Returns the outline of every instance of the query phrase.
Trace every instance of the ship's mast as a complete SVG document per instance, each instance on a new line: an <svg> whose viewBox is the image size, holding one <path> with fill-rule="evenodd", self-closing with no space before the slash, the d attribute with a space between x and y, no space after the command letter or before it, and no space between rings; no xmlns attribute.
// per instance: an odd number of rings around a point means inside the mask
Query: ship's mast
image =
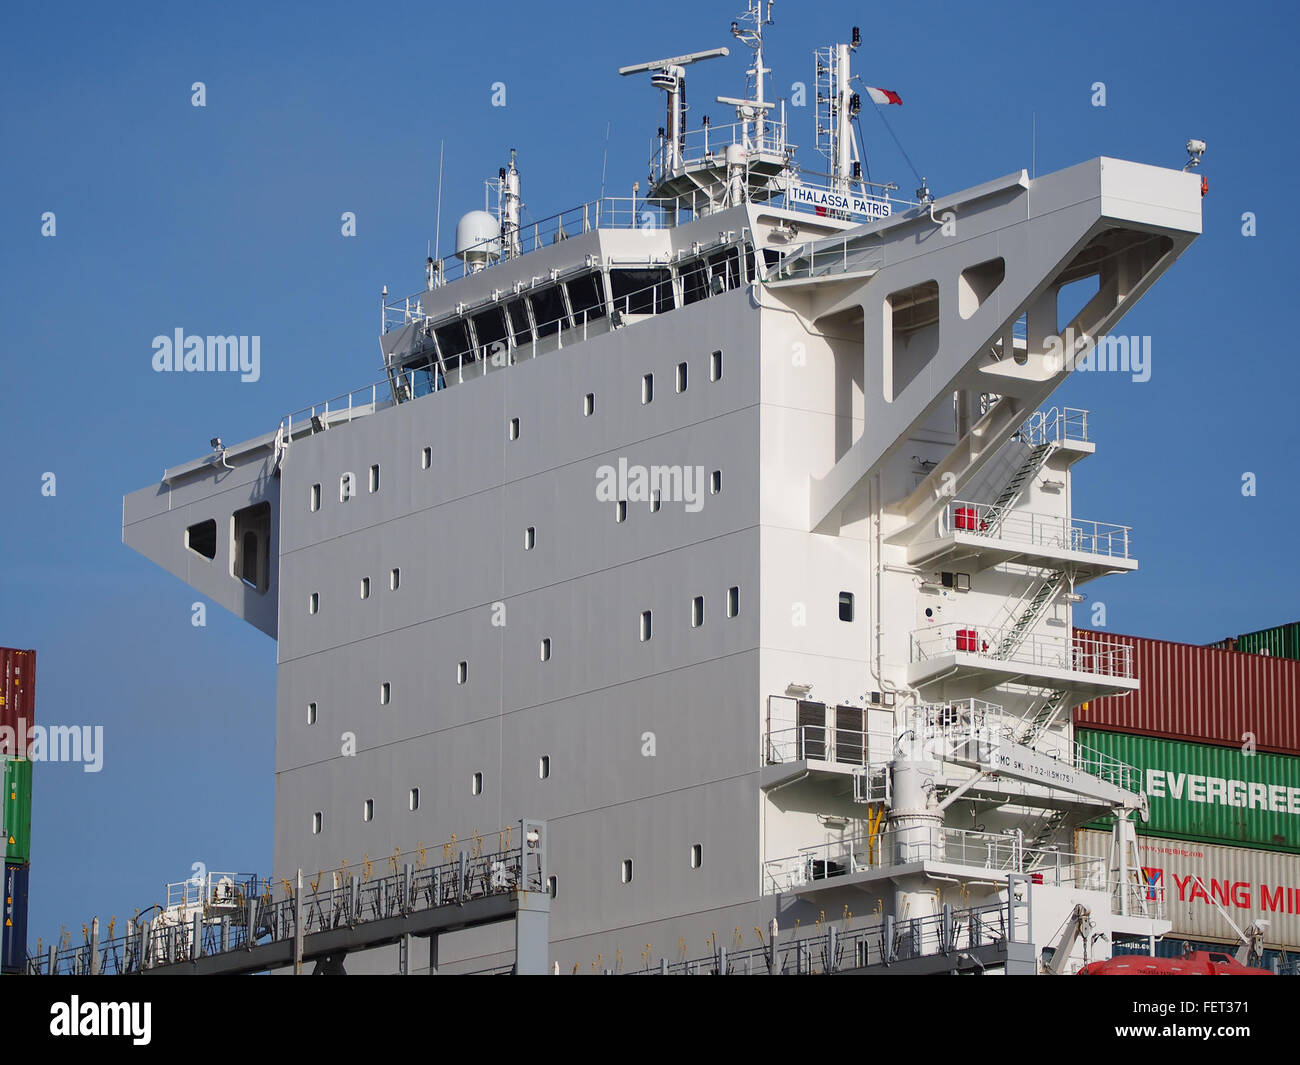
<svg viewBox="0 0 1300 1065"><path fill-rule="evenodd" d="M755 137L753 146L755 150L763 151L765 147L765 113L768 107L765 97L765 77L772 71L764 65L763 27L773 23L771 15L774 0L767 0L765 14L763 0L749 0L747 12L731 24L732 34L754 52L753 65L747 71L747 88L752 87L752 98L748 101L754 109L754 125Z"/></svg>

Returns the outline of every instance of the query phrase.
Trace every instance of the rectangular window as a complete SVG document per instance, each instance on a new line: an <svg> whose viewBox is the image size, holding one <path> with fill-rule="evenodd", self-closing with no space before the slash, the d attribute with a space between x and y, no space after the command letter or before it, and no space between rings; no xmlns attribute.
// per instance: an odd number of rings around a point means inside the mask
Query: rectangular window
<svg viewBox="0 0 1300 1065"><path fill-rule="evenodd" d="M390 699L391 690L389 682L383 682L380 686L380 696L379 701L381 705L386 705L389 703Z"/></svg>
<svg viewBox="0 0 1300 1065"><path fill-rule="evenodd" d="M233 548L231 574L262 594L269 588L269 553L271 529L271 506L264 502L235 511L232 517Z"/></svg>
<svg viewBox="0 0 1300 1065"><path fill-rule="evenodd" d="M401 576L400 569L395 567L390 572L390 590L397 590L400 586L400 580Z"/></svg>
<svg viewBox="0 0 1300 1065"><path fill-rule="evenodd" d="M308 612L313 615L317 613L319 608L319 595L315 592L311 592L309 598Z"/></svg>
<svg viewBox="0 0 1300 1065"><path fill-rule="evenodd" d="M633 876L633 860L629 858L622 861L621 873L622 881L624 884L632 882Z"/></svg>
<svg viewBox="0 0 1300 1065"><path fill-rule="evenodd" d="M419 809L420 801L420 789L417 787L410 789L408 799L408 806L411 811L415 811Z"/></svg>
<svg viewBox="0 0 1300 1065"><path fill-rule="evenodd" d="M688 367L686 361L678 364L676 372L676 389L677 393L682 393L687 390L688 376Z"/></svg>
<svg viewBox="0 0 1300 1065"><path fill-rule="evenodd" d="M188 548L205 558L211 560L215 558L216 550L216 522L214 518L189 526L186 532L186 544Z"/></svg>
<svg viewBox="0 0 1300 1065"><path fill-rule="evenodd" d="M370 466L369 475L369 489L370 493L374 493L378 491L380 486L380 467L377 463Z"/></svg>
<svg viewBox="0 0 1300 1065"><path fill-rule="evenodd" d="M739 589L736 585L728 589L727 600L727 617L732 618L738 616L739 598Z"/></svg>
<svg viewBox="0 0 1300 1065"><path fill-rule="evenodd" d="M710 381L716 381L722 378L723 374L723 352L719 350L712 351L710 362Z"/></svg>
<svg viewBox="0 0 1300 1065"><path fill-rule="evenodd" d="M350 472L346 472L340 475L340 502L348 502L356 493L354 475Z"/></svg>
<svg viewBox="0 0 1300 1065"><path fill-rule="evenodd" d="M312 485L310 490L309 509L314 512L319 510L321 503L321 484L317 483Z"/></svg>
<svg viewBox="0 0 1300 1065"><path fill-rule="evenodd" d="M697 869L701 867L702 863L702 844L692 844L690 859L692 869Z"/></svg>
<svg viewBox="0 0 1300 1065"><path fill-rule="evenodd" d="M483 786L483 776L482 772L476 772L472 775L471 790L473 795L477 796L482 794Z"/></svg>
<svg viewBox="0 0 1300 1065"><path fill-rule="evenodd" d="M535 527L529 527L525 530L524 543L525 550L532 550L535 546Z"/></svg>
<svg viewBox="0 0 1300 1065"><path fill-rule="evenodd" d="M627 510L627 505L626 501L618 501L616 504L616 510L615 517L616 523L621 523L626 520Z"/></svg>
<svg viewBox="0 0 1300 1065"><path fill-rule="evenodd" d="M652 635L652 611L642 611L640 618L640 640L643 642L650 640Z"/></svg>
<svg viewBox="0 0 1300 1065"><path fill-rule="evenodd" d="M549 637L541 639L539 651L541 662L549 661L551 656L551 639Z"/></svg>
<svg viewBox="0 0 1300 1065"><path fill-rule="evenodd" d="M710 480L710 493L715 495L720 493L721 489L721 474L720 470L716 470L711 473Z"/></svg>
<svg viewBox="0 0 1300 1065"><path fill-rule="evenodd" d="M360 598L364 600L369 598L370 594L370 577L362 577L360 583Z"/></svg>
<svg viewBox="0 0 1300 1065"><path fill-rule="evenodd" d="M558 881L556 876L552 875L548 877L547 884L547 890L550 898L555 899L557 895L558 885Z"/></svg>
<svg viewBox="0 0 1300 1065"><path fill-rule="evenodd" d="M431 465L432 451L431 447L423 447L421 454L421 469L429 469Z"/></svg>
<svg viewBox="0 0 1300 1065"><path fill-rule="evenodd" d="M374 805L373 799L365 799L363 806L363 821L368 822L373 819Z"/></svg>
<svg viewBox="0 0 1300 1065"><path fill-rule="evenodd" d="M703 624L704 618L704 596L695 596L692 601L692 605L691 618L693 627L699 627Z"/></svg>
<svg viewBox="0 0 1300 1065"><path fill-rule="evenodd" d="M322 812L313 812L312 819L312 834L321 834L323 823L323 817Z"/></svg>
<svg viewBox="0 0 1300 1065"><path fill-rule="evenodd" d="M458 663L457 672L457 683L462 685L467 682L468 668L467 661L462 661Z"/></svg>
<svg viewBox="0 0 1300 1065"><path fill-rule="evenodd" d="M642 404L649 404L653 399L653 374L644 374L642 382Z"/></svg>
<svg viewBox="0 0 1300 1065"><path fill-rule="evenodd" d="M649 503L649 508L651 513L657 513L661 508L661 491L657 489L651 492Z"/></svg>
<svg viewBox="0 0 1300 1065"><path fill-rule="evenodd" d="M851 592L842 591L839 595L839 619L844 622L852 622L854 619L854 596Z"/></svg>
<svg viewBox="0 0 1300 1065"><path fill-rule="evenodd" d="M310 725L315 724L317 719L317 703L313 702L310 702L307 707L307 724Z"/></svg>
<svg viewBox="0 0 1300 1065"><path fill-rule="evenodd" d="M584 395L583 411L585 416L591 416L594 412L594 393L588 393Z"/></svg>
<svg viewBox="0 0 1300 1065"><path fill-rule="evenodd" d="M539 760L539 779L546 779L550 776L551 761L549 755L542 755Z"/></svg>
<svg viewBox="0 0 1300 1065"><path fill-rule="evenodd" d="M511 419L509 423L508 434L510 440L516 440L519 436L520 422L518 417Z"/></svg>

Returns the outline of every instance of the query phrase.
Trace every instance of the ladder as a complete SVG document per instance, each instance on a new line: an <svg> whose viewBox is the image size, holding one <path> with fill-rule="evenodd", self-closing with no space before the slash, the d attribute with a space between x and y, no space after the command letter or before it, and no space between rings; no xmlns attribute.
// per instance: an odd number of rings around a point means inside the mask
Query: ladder
<svg viewBox="0 0 1300 1065"><path fill-rule="evenodd" d="M1021 646L1030 630L1041 617L1050 603L1054 601L1065 576L1062 571L1053 571L1039 583L1027 605L998 645L993 651L991 657L1000 660L1006 660Z"/></svg>
<svg viewBox="0 0 1300 1065"><path fill-rule="evenodd" d="M1043 850L1052 844L1064 826L1069 816L1069 810L1054 810L1042 824L1036 834L1025 843L1026 849L1037 850ZM1026 862L1026 870L1030 864Z"/></svg>
<svg viewBox="0 0 1300 1065"><path fill-rule="evenodd" d="M1032 747L1039 736L1051 727L1061 712L1067 697L1065 691L1055 691L1032 716L1026 715L1026 725L1017 741L1025 746Z"/></svg>
<svg viewBox="0 0 1300 1065"><path fill-rule="evenodd" d="M1017 470L991 506L986 519L990 533L995 535L1002 521L1022 494L1025 486L1041 469L1055 446L1052 442L1044 442L1030 447L1021 466Z"/></svg>

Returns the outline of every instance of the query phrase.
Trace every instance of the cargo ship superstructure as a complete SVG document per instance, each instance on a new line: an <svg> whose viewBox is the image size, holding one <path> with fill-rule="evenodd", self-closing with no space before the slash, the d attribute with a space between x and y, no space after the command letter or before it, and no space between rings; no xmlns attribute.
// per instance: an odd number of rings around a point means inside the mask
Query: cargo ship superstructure
<svg viewBox="0 0 1300 1065"><path fill-rule="evenodd" d="M853 121L866 88L850 74L859 38L818 52L817 143L828 177L799 170L785 106L765 98L763 38L771 8L755 2L731 30L751 59L746 96L718 98L736 122L687 129L685 77L722 48L624 67L665 93L645 197L597 200L532 224L524 221L521 173L513 154L488 188L496 200L460 219L455 259L428 258L421 291L381 301L383 381L286 417L265 435L180 465L124 501L124 541L278 641L274 880L487 833L530 817L547 825L550 962L562 972L629 968L763 942L831 921L852 929L888 923L901 936L942 938L945 909L1024 904L1029 934L1004 960L1008 971L1035 971L1070 927L1056 971L1107 957L1113 937L1161 935L1170 926L1142 879L1128 822L1144 809L1133 767L1073 745L1070 712L1080 701L1137 689L1129 648L1071 626L1084 583L1137 568L1129 528L1072 512L1073 471L1099 445L1087 412L1045 405L1091 340L1102 337L1201 232L1199 176L1105 157L1032 178L1023 169L937 199L923 185L912 202L863 179ZM442 940L439 965L476 971L511 962L508 932L487 928ZM1072 829L1109 811L1122 814L1107 858L1070 855ZM390 971L412 964L391 948L349 956L347 972ZM1061 289L1089 278L1093 294L1066 318Z"/></svg>

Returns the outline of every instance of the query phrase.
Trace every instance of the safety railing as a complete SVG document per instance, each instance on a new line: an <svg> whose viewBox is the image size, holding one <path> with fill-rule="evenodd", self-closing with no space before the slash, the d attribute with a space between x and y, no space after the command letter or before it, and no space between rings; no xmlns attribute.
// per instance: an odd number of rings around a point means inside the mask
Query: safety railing
<svg viewBox="0 0 1300 1065"><path fill-rule="evenodd" d="M512 258L600 229L664 229L690 221L709 205L705 197L653 199L634 195L627 197L608 196L586 202L531 223L521 224L515 238L492 236L465 249L466 257L441 257L430 264L430 280L435 289L505 261L503 247L511 242L517 246ZM421 318L422 291L383 302L383 327L385 334Z"/></svg>
<svg viewBox="0 0 1300 1065"><path fill-rule="evenodd" d="M1080 742L1076 741L1074 745L1074 763L1077 768L1091 775L1107 781L1129 792L1138 793L1143 791L1143 775L1141 770L1132 765Z"/></svg>
<svg viewBox="0 0 1300 1065"><path fill-rule="evenodd" d="M876 234L858 234L851 231L809 244L783 257L775 275L775 280L807 279L835 274L862 273L882 269L886 264L886 242L883 236Z"/></svg>
<svg viewBox="0 0 1300 1065"><path fill-rule="evenodd" d="M1089 410L1069 407L1052 407L1045 410L1037 411L1024 422L1019 431L1021 439L1034 446L1046 443L1089 442Z"/></svg>
<svg viewBox="0 0 1300 1065"><path fill-rule="evenodd" d="M957 653L972 655L993 662L1010 663L1132 680L1135 675L1131 648L1108 642L1103 639L1075 634L1073 639L1048 634L1030 633L1009 641L1010 630L982 628L978 624L957 622L943 624L913 631L910 637L910 661L918 663ZM994 655L998 648L1013 645L1013 649L1000 658Z"/></svg>
<svg viewBox="0 0 1300 1065"><path fill-rule="evenodd" d="M796 854L767 861L764 865L765 893L782 893L841 876L914 862L936 861L1005 873L1021 873L1023 864L1022 837L949 828L940 828L932 830L895 829L804 847Z"/></svg>
<svg viewBox="0 0 1300 1065"><path fill-rule="evenodd" d="M805 760L835 763L846 766L858 767L887 762L891 757L893 737L891 733L806 725L769 731L764 744L764 764L773 765Z"/></svg>
<svg viewBox="0 0 1300 1065"><path fill-rule="evenodd" d="M79 975L124 974L295 938L300 913L303 935L397 917L442 906L463 905L472 900L524 890L538 892L547 890L539 874L540 865L524 858L529 841L503 829L496 850L485 850L483 837L477 837L472 848L455 853L455 843L442 847L443 862L418 868L413 862L425 856L405 862L400 854L387 859L394 872L373 878L370 858L353 870L345 868L320 874L297 896L296 888L285 879L277 892L270 879L260 881L262 895L247 895L237 890L234 909L216 918L183 907L158 913L152 920L127 920L125 935L115 936L113 923L105 940L98 940L98 921L86 926L82 945L57 944L28 959L27 972L32 975Z"/></svg>
<svg viewBox="0 0 1300 1065"><path fill-rule="evenodd" d="M371 383L329 400L300 409L282 418L281 429L288 439L305 432L316 432L384 409L394 403L389 397L395 393L397 402L423 397L458 383L607 333L627 324L657 317L677 308L675 300L665 300L663 280L617 296L609 309L602 303L599 307L546 319L528 327L525 340L507 339L485 344L474 344L456 352L439 352L433 340L426 337L425 367L395 371L393 379ZM743 278L733 270L710 273L706 263L702 299L739 287ZM626 307L644 307L644 311L628 314ZM418 348L407 359L422 357ZM491 308L482 308L471 313L484 313ZM712 283L714 276L720 280L716 288Z"/></svg>
<svg viewBox="0 0 1300 1065"><path fill-rule="evenodd" d="M956 533L979 536L1033 546L1053 548L1120 559L1131 559L1132 529L1128 526L1026 511L1003 513L994 504L955 500L944 507L938 518L937 533L941 537Z"/></svg>

